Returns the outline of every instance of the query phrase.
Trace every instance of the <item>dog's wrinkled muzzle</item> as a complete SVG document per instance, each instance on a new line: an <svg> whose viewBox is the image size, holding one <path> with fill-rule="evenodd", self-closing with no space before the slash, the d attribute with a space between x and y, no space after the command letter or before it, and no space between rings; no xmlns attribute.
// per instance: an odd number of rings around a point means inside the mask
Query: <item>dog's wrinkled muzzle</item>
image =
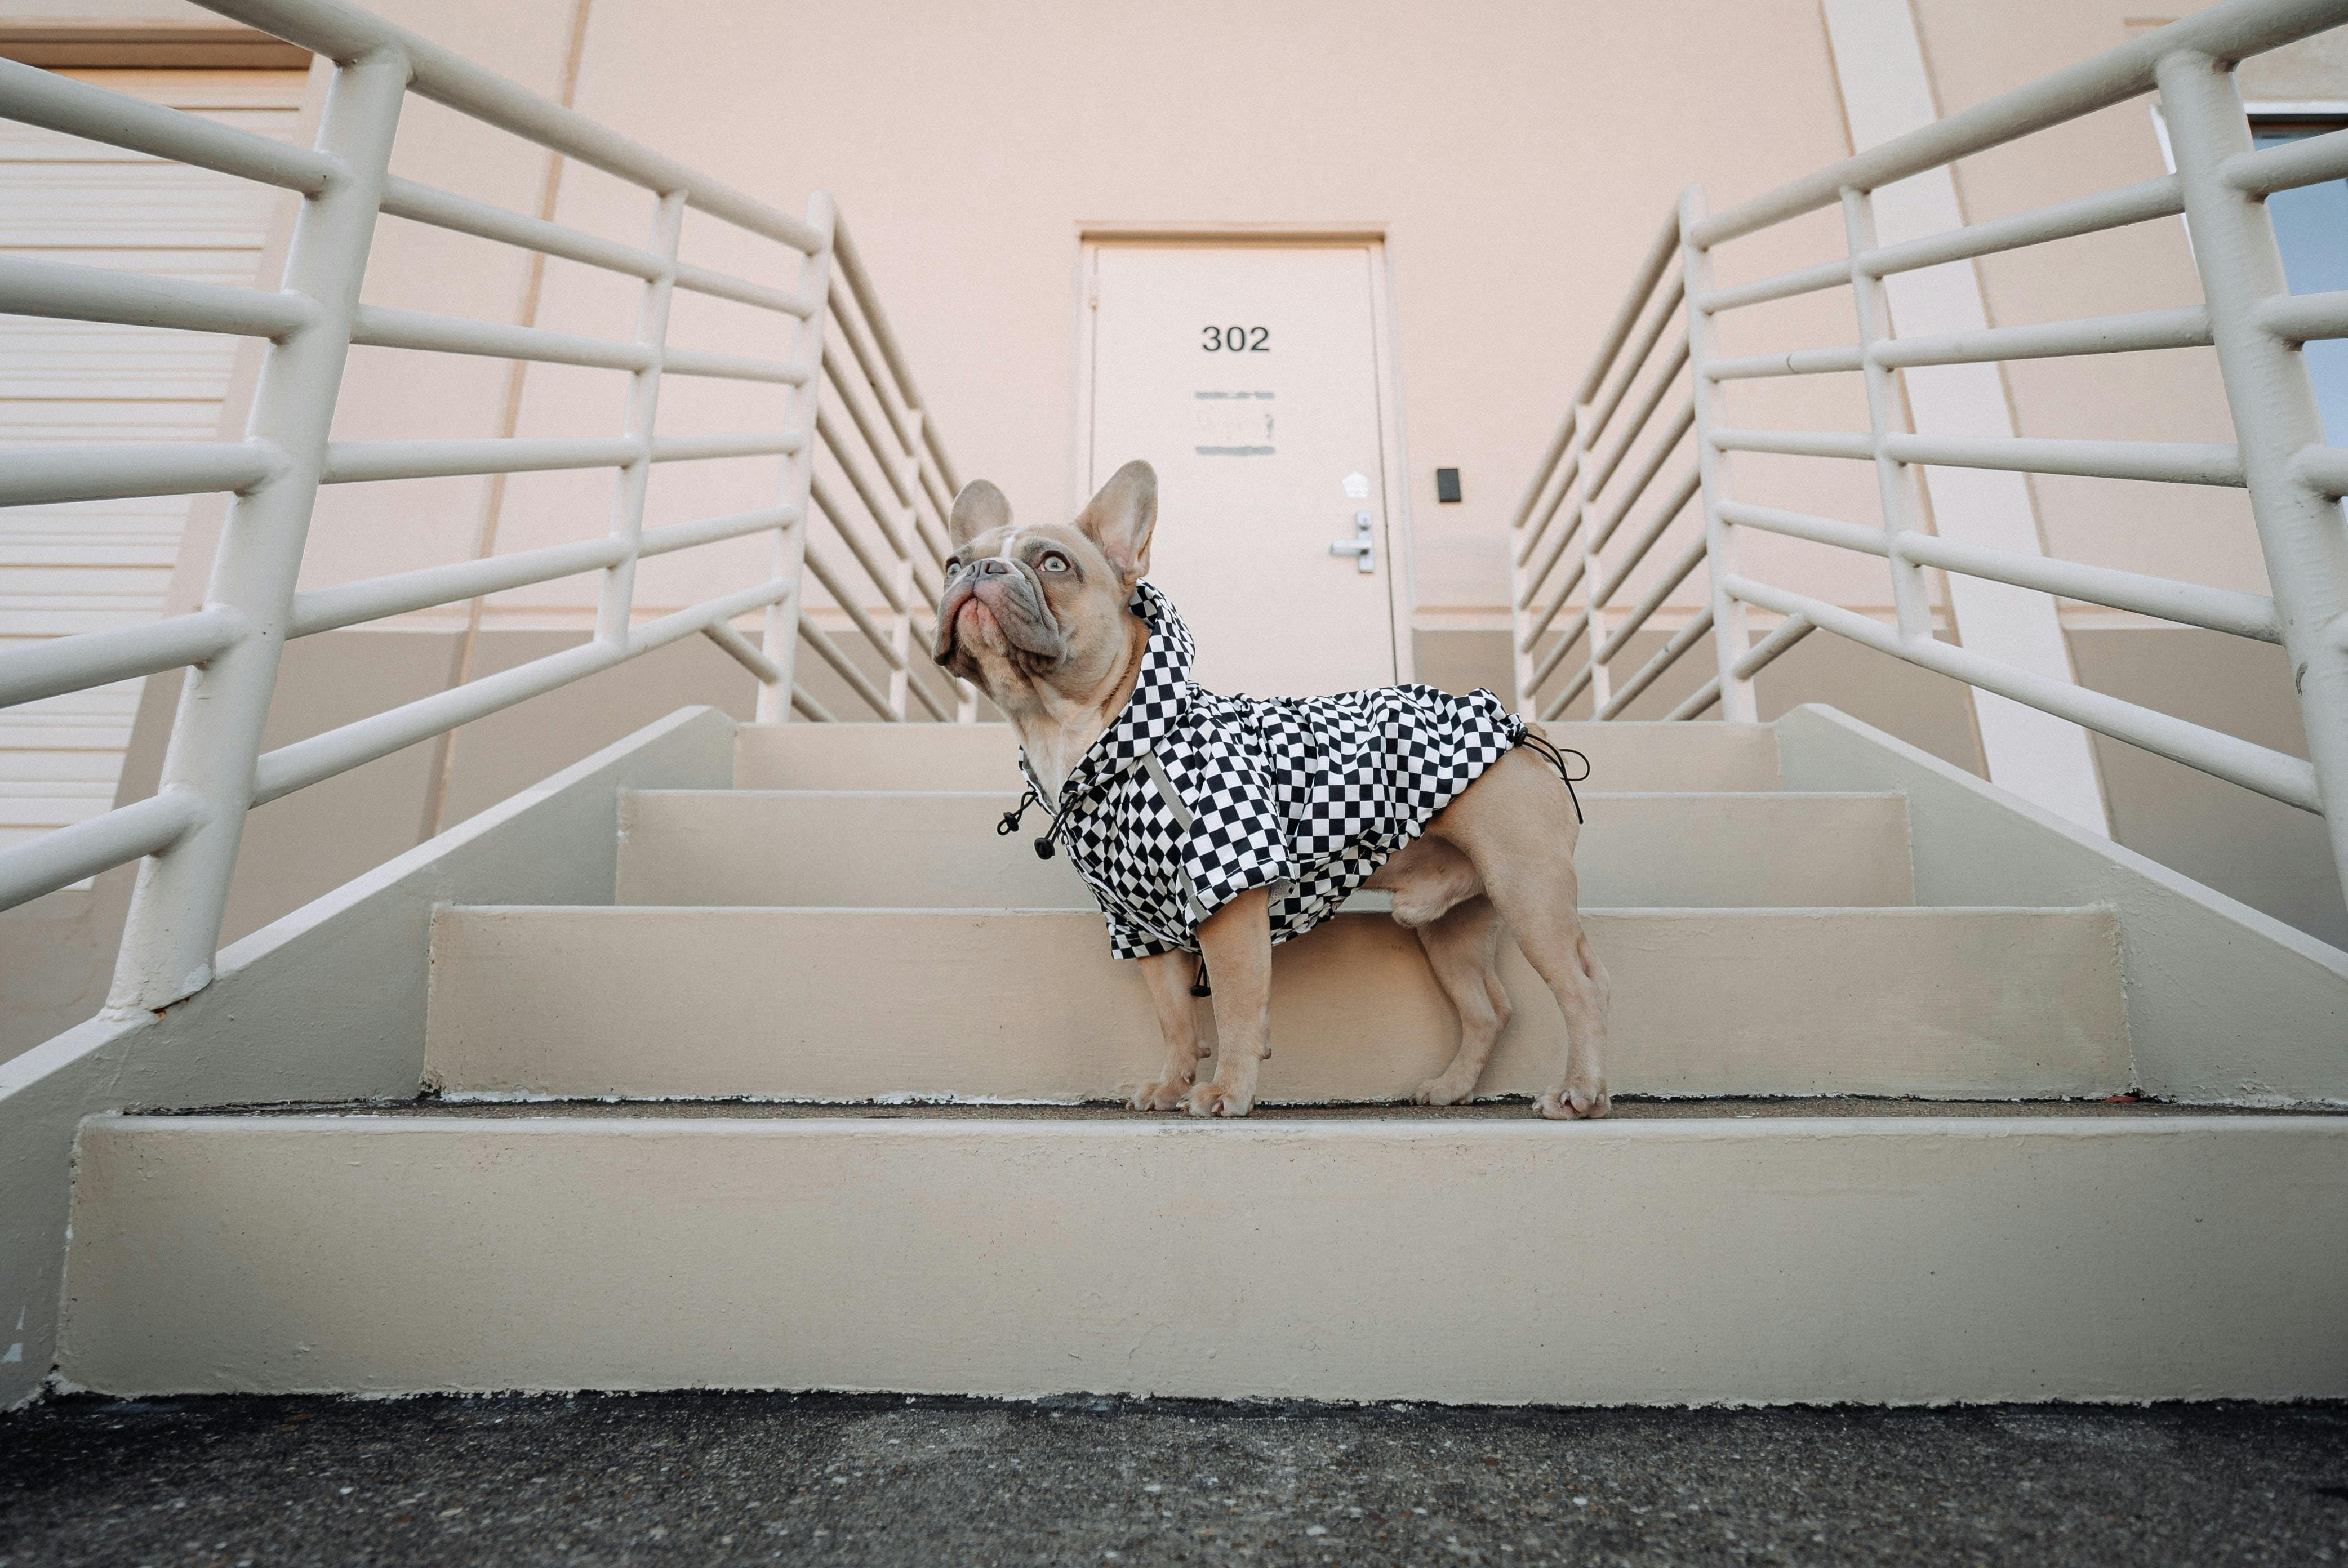
<svg viewBox="0 0 2348 1568"><path fill-rule="evenodd" d="M1033 577L1023 566L999 558L989 558L966 565L948 585L939 605L933 660L947 668L957 656L956 628L967 602L975 598L992 616L1013 649L1030 655L1054 661L1066 653L1066 641Z"/></svg>

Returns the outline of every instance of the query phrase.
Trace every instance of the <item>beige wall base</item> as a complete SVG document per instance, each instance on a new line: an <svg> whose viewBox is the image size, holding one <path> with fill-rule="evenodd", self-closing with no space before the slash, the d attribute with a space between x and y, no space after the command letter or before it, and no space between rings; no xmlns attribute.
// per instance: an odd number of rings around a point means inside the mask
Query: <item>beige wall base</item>
<svg viewBox="0 0 2348 1568"><path fill-rule="evenodd" d="M360 1117L95 1119L81 1132L62 1377L109 1394L716 1388L880 1389L1018 1397L1081 1390L1179 1396L1660 1404L2340 1398L2348 1386L2348 1119L2233 1117L1647 1120L1564 1125L1525 1120L1193 1123L1179 1121Z"/></svg>
<svg viewBox="0 0 2348 1568"><path fill-rule="evenodd" d="M1118 1099L1156 1076L1163 1050L1137 966L1111 959L1097 912L456 907L436 917L427 1071L448 1091L640 1098L747 1097L847 1102L893 1096L1049 1101ZM2116 927L2107 911L1906 909L1838 911L1612 911L1590 916L1591 938L1613 978L1612 1086L1618 1094L1861 1094L1992 1098L2111 1094L2128 1083ZM1266 1103L1399 1100L1449 1061L1457 1029L1412 935L1382 916L1344 916L1276 950L1272 1057L1262 1071ZM1561 1077L1563 1024L1551 998L1512 947L1502 971L1518 1009L1479 1083L1484 1095L1538 1093Z"/></svg>

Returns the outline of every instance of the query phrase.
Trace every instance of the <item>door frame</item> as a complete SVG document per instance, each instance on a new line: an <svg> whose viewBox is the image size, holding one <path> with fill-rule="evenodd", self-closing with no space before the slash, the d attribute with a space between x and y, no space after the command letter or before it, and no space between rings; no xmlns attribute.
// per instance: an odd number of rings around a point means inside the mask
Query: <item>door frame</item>
<svg viewBox="0 0 2348 1568"><path fill-rule="evenodd" d="M1301 249L1364 248L1368 253L1376 407L1381 447L1379 481L1384 493L1390 640L1396 681L1406 682L1416 680L1412 630L1415 603L1411 497L1401 415L1401 384L1392 277L1385 223L1271 223L1089 221L1077 224L1074 290L1075 403L1068 507L1072 514L1087 500L1093 418L1096 258L1105 245L1213 250L1245 248Z"/></svg>

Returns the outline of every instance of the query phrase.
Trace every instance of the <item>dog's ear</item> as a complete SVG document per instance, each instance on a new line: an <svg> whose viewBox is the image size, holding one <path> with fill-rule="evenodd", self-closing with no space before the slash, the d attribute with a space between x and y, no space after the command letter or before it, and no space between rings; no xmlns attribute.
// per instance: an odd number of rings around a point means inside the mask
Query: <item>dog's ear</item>
<svg viewBox="0 0 2348 1568"><path fill-rule="evenodd" d="M1010 525L1011 514L1007 499L995 485L980 478L965 485L954 499L948 522L952 543L956 548L986 533Z"/></svg>
<svg viewBox="0 0 2348 1568"><path fill-rule="evenodd" d="M1076 520L1075 526L1100 548L1128 586L1146 576L1148 569L1150 543L1157 515L1157 482L1153 467L1146 461L1137 460L1125 464L1104 485Z"/></svg>

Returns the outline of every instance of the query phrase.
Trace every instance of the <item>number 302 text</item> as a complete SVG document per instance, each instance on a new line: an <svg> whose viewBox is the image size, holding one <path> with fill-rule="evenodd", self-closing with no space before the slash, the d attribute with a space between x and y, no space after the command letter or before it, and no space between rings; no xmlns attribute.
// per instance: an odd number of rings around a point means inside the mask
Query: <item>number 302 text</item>
<svg viewBox="0 0 2348 1568"><path fill-rule="evenodd" d="M1207 352L1252 353L1268 352L1269 327L1265 326L1209 326L1202 328L1202 349Z"/></svg>

